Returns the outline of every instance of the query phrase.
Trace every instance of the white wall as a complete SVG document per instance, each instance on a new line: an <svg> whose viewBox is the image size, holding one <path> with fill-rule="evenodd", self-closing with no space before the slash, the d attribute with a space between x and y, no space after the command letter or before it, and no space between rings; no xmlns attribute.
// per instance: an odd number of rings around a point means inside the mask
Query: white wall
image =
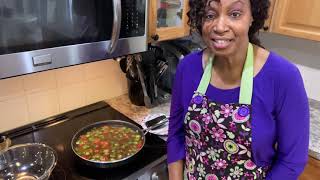
<svg viewBox="0 0 320 180"><path fill-rule="evenodd" d="M309 98L311 98L315 100L320 101L320 42L291 37L272 33L261 33L260 36L263 45L269 50L276 52L281 55L285 57L291 61L296 64L300 71L304 81L306 90Z"/></svg>
<svg viewBox="0 0 320 180"><path fill-rule="evenodd" d="M306 91L307 91L308 97L315 100L320 101L320 70L306 66L297 64L303 78Z"/></svg>

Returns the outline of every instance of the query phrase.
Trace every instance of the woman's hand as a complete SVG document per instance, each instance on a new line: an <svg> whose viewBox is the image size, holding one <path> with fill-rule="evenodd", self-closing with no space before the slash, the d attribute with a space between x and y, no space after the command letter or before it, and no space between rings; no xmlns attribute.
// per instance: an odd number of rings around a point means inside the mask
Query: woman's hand
<svg viewBox="0 0 320 180"><path fill-rule="evenodd" d="M169 164L168 166L169 172L169 180L183 180L183 160L180 160Z"/></svg>

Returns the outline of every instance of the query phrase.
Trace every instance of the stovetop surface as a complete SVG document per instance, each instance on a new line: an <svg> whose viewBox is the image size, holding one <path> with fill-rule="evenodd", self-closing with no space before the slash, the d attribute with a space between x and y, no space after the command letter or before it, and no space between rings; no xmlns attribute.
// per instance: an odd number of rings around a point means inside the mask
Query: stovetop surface
<svg viewBox="0 0 320 180"><path fill-rule="evenodd" d="M46 122L44 127L33 125L31 128L36 129L35 131L26 133L13 138L12 139L13 144L17 144L34 142L43 143L48 145L55 149L58 155L58 162L50 178L52 180L57 180L64 179L69 180L74 179L78 180L83 179L111 179L113 180L126 178L142 168L165 155L166 151L165 141L155 135L147 133L146 138L146 143L142 150L137 154L133 160L126 164L119 167L101 169L87 166L80 162L71 149L71 141L73 136L77 131L86 126L95 122L107 120L117 119L136 123L114 109L104 102L100 102L94 105L70 112L63 116L62 120L57 122L51 121L50 123Z"/></svg>

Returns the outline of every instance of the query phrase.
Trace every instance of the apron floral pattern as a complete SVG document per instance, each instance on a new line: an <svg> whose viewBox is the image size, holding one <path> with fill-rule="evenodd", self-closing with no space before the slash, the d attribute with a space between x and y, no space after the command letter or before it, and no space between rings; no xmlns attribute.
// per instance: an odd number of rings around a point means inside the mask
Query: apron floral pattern
<svg viewBox="0 0 320 180"><path fill-rule="evenodd" d="M251 105L242 103L222 104L210 101L203 92L206 87L204 88L199 88L194 94L191 101L186 115L184 121L186 136L185 134L186 146L186 161L185 165L186 175L187 178L193 180L203 179L208 180L231 180L235 179L244 180L265 179L268 167L257 167L252 160L252 152L251 145L252 141L251 134ZM211 78L211 70L206 70L202 79L209 74ZM199 86L208 86L209 82L203 83L202 80ZM207 79L203 81L208 81L208 77Z"/></svg>
<svg viewBox="0 0 320 180"><path fill-rule="evenodd" d="M227 104L221 105L213 102L209 102L207 97L199 93L195 93L193 97L186 116L185 118L186 142L187 153L186 162L187 175L188 179L202 179L215 180L219 179L223 180L236 179L265 179L265 175L266 169L257 167L251 160L251 134L250 111L251 107L249 105L233 104Z"/></svg>

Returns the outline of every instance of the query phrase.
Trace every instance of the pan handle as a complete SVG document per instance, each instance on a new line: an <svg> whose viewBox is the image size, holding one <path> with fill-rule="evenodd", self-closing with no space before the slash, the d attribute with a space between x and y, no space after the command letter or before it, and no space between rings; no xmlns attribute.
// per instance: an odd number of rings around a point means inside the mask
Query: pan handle
<svg viewBox="0 0 320 180"><path fill-rule="evenodd" d="M150 131L157 128L158 127L159 127L169 122L169 118L166 118L153 125L145 129L143 129L144 135L145 135Z"/></svg>

